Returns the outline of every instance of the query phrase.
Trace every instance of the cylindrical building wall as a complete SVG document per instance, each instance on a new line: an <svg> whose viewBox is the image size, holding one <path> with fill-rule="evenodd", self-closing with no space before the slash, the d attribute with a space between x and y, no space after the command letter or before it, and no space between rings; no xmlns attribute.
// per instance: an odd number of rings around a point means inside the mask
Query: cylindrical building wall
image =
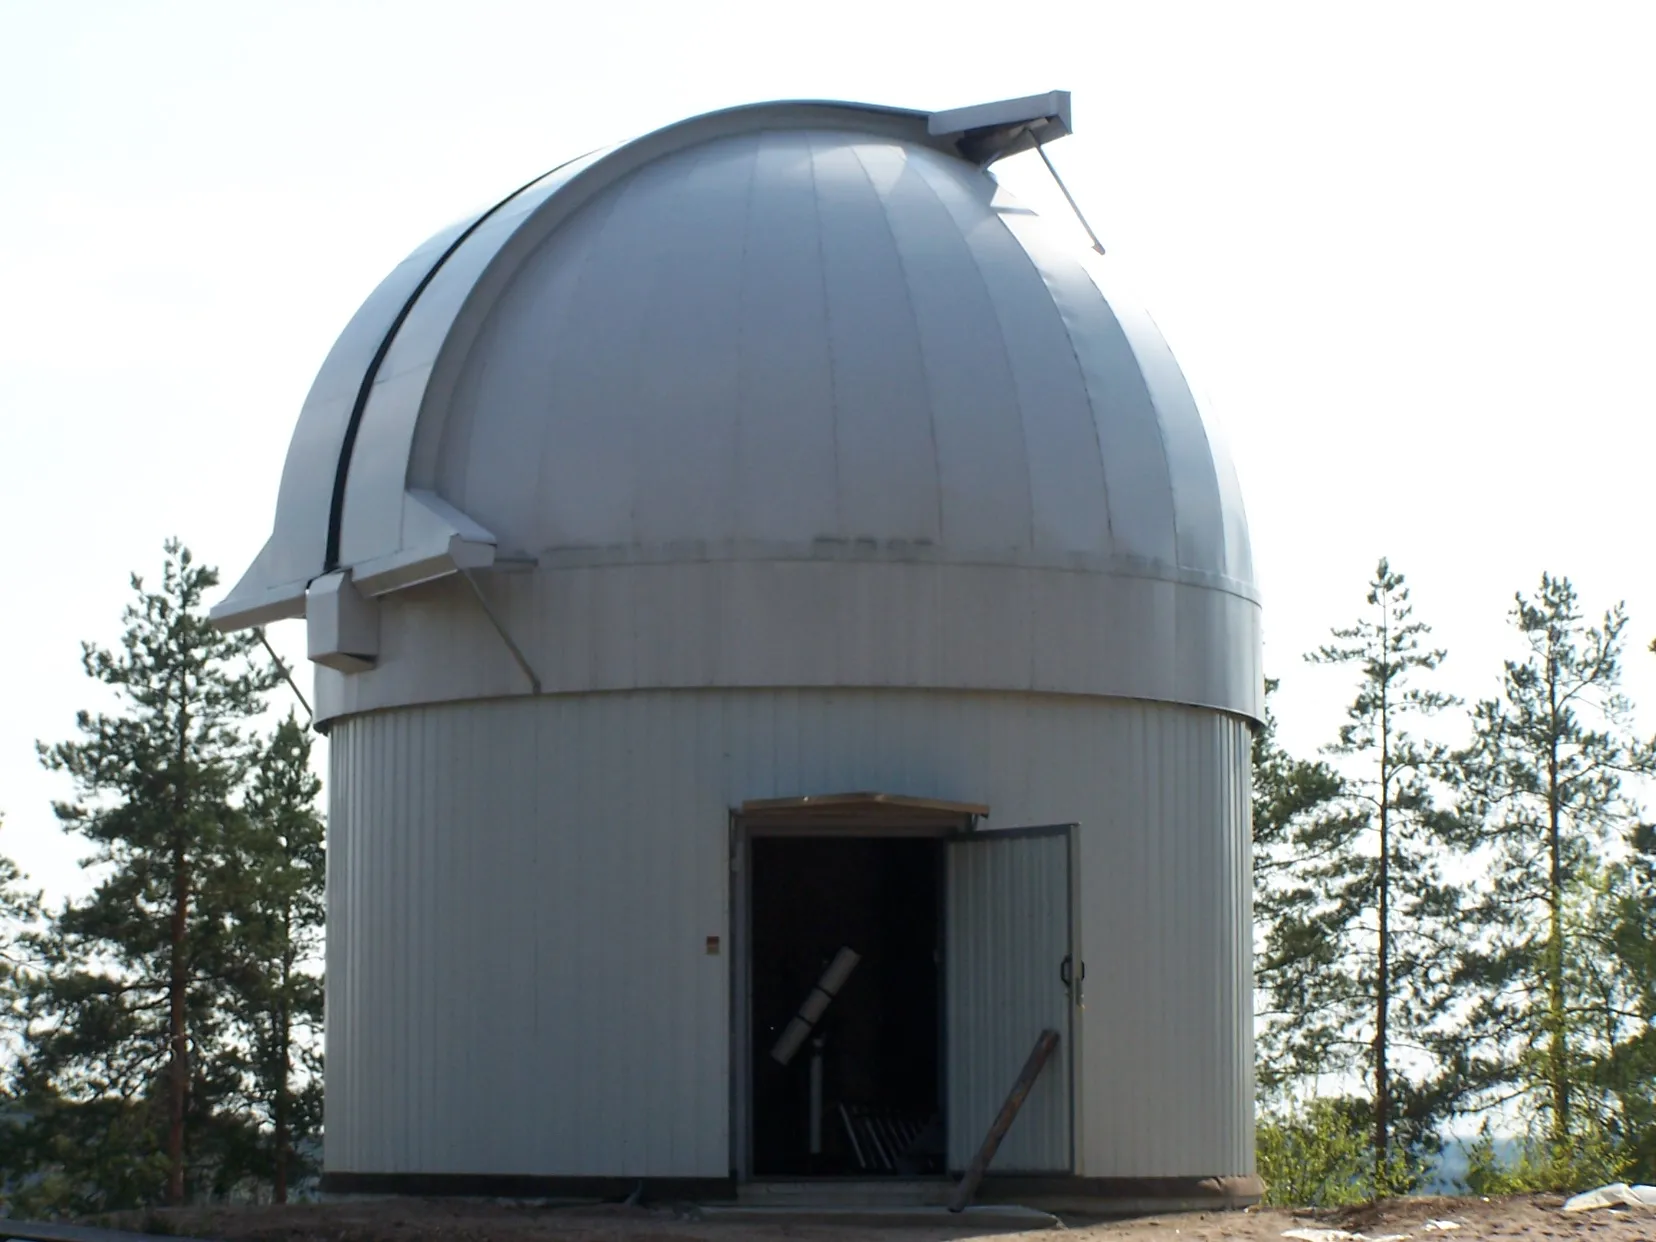
<svg viewBox="0 0 1656 1242"><path fill-rule="evenodd" d="M1202 1177L1253 1173L1248 725L1240 717L1178 706L1082 696L909 690L747 689L614 692L443 703L343 717L332 726L330 787L326 1165L330 1175L393 1173L724 1178L731 1171L731 961L706 952L708 936L731 945L730 809L748 799L865 789L989 804L992 827L1079 821L1088 1008L1082 1026L1077 1173L1089 1177Z"/></svg>

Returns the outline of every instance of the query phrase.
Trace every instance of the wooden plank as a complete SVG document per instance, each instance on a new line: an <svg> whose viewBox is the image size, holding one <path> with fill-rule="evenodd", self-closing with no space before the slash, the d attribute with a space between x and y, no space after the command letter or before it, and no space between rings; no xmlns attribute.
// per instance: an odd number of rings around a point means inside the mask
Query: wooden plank
<svg viewBox="0 0 1656 1242"><path fill-rule="evenodd" d="M990 808L986 804L968 803L867 791L857 792L749 800L742 803L740 810L743 815L768 814L784 811L805 813L818 811L863 812L879 809L924 812L951 815L988 816Z"/></svg>
<svg viewBox="0 0 1656 1242"><path fill-rule="evenodd" d="M956 1188L948 1206L951 1212L961 1213L970 1203L982 1179L1039 1075L1058 1045L1059 1034L1048 1028L1041 1033L964 1176Z"/></svg>

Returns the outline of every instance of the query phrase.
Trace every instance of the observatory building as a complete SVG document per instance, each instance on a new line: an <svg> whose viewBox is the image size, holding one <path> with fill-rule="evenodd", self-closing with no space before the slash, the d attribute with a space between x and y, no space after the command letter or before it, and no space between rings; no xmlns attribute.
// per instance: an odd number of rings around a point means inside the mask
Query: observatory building
<svg viewBox="0 0 1656 1242"><path fill-rule="evenodd" d="M1069 97L1061 93L937 114L837 103L775 102L703 115L567 163L422 245L369 296L322 365L291 440L270 541L213 616L226 629L304 616L329 760L325 1189L424 1193L753 1195L806 1178L941 1180L967 1166L1043 1031L1059 1039L989 1169L988 1197L1234 1202L1254 1196L1250 868L1250 724L1261 712L1259 613L1243 510L1231 466L1152 322L1112 290L1109 262L1078 254L996 184L992 162L1069 133Z"/></svg>

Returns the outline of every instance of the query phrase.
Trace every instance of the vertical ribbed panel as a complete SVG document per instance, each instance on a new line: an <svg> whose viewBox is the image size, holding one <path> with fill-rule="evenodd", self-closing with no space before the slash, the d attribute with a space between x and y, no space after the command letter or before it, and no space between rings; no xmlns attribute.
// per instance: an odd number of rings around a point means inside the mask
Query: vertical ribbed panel
<svg viewBox="0 0 1656 1242"><path fill-rule="evenodd" d="M713 690L556 696L438 705L341 719L331 732L326 1167L333 1172L470 1172L637 1176L724 1176L730 1168L729 957L705 953L708 935L730 945L728 810L745 799L867 789L988 803L992 826L1079 823L1080 939L1088 968L1086 1022L1078 1042L1077 1171L1090 1176L1198 1176L1252 1173L1248 728L1240 719L1178 707L1079 697L882 690ZM986 1070L985 1093L1004 1093L1011 1078ZM1013 1168L1011 1145L995 1167Z"/></svg>
<svg viewBox="0 0 1656 1242"><path fill-rule="evenodd" d="M1253 1172L1253 1092L1251 993L1251 885L1248 728L1235 718L1143 705L1116 713L1083 781L1103 794L1097 818L1083 823L1083 892L1087 893L1082 933L1089 965L1084 1098L1085 1166L1096 1175L1193 1175L1201 1168Z"/></svg>
<svg viewBox="0 0 1656 1242"><path fill-rule="evenodd" d="M621 698L476 704L392 713L344 722L332 734L327 1168L346 1171L722 1176L728 1171L727 958L705 954L705 937L726 934L726 820L717 756L696 752L697 720L678 725L669 695L645 711Z"/></svg>
<svg viewBox="0 0 1656 1242"><path fill-rule="evenodd" d="M949 1167L959 1171L969 1164L1043 1030L1052 1029L1061 1041L1032 1088L990 1167L997 1172L1072 1172L1071 998L1060 970L1071 953L1071 830L1063 828L1037 835L994 835L951 843L947 848L945 973Z"/></svg>

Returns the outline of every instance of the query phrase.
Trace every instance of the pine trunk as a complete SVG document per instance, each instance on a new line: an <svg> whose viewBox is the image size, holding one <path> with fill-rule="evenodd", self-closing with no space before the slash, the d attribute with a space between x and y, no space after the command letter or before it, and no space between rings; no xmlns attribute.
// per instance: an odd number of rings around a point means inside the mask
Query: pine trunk
<svg viewBox="0 0 1656 1242"><path fill-rule="evenodd" d="M166 1155L168 1164L167 1202L177 1206L184 1201L184 1128L189 1082L187 1012L188 972L186 957L186 940L190 887L188 863L180 832L173 854L173 909L170 924L169 1025L169 1105Z"/></svg>
<svg viewBox="0 0 1656 1242"><path fill-rule="evenodd" d="M1381 692L1379 725L1380 745L1379 853L1377 883L1377 919L1378 927L1376 993L1376 1023L1374 1043L1374 1189L1377 1198L1388 1193L1387 1156L1389 1148L1389 1108L1388 1051L1390 983L1390 827L1389 714L1385 687Z"/></svg>
<svg viewBox="0 0 1656 1242"><path fill-rule="evenodd" d="M167 1202L176 1207L184 1202L184 1133L189 1087L189 1057L187 1015L189 972L187 957L187 941L191 880L185 817L188 805L186 785L190 717L188 710L188 680L180 686L174 805L172 866L173 902L169 931L169 1069L168 1122L166 1152L168 1165Z"/></svg>
<svg viewBox="0 0 1656 1242"><path fill-rule="evenodd" d="M273 1197L276 1203L285 1204L288 1198L287 1179L289 1089L291 1070L290 1043L291 1017L289 1007L292 957L291 953L292 921L291 907L283 911L284 943L279 997L276 1011L277 1079L274 1106L274 1174Z"/></svg>
<svg viewBox="0 0 1656 1242"><path fill-rule="evenodd" d="M1550 921L1547 953L1549 1050L1549 1072L1552 1101L1554 1143L1561 1145L1568 1144L1570 1132L1570 1092L1564 968L1564 888L1559 791L1559 770L1556 675L1549 675L1549 690L1553 708L1548 770L1549 917Z"/></svg>
<svg viewBox="0 0 1656 1242"><path fill-rule="evenodd" d="M1389 883L1389 834L1388 807L1383 799L1380 811L1380 852L1378 882L1378 956L1376 998L1376 1027L1374 1043L1374 1120L1375 1191L1377 1196L1387 1194L1387 1154L1389 1147L1389 1104L1388 1055L1390 970Z"/></svg>
<svg viewBox="0 0 1656 1242"><path fill-rule="evenodd" d="M288 1054L286 1032L288 1018L284 1001L278 1015L278 1021L281 1027L279 1070L281 1078L278 1084L274 1106L274 1175L273 1198L276 1203L285 1205L288 1197L287 1178L288 1128Z"/></svg>

